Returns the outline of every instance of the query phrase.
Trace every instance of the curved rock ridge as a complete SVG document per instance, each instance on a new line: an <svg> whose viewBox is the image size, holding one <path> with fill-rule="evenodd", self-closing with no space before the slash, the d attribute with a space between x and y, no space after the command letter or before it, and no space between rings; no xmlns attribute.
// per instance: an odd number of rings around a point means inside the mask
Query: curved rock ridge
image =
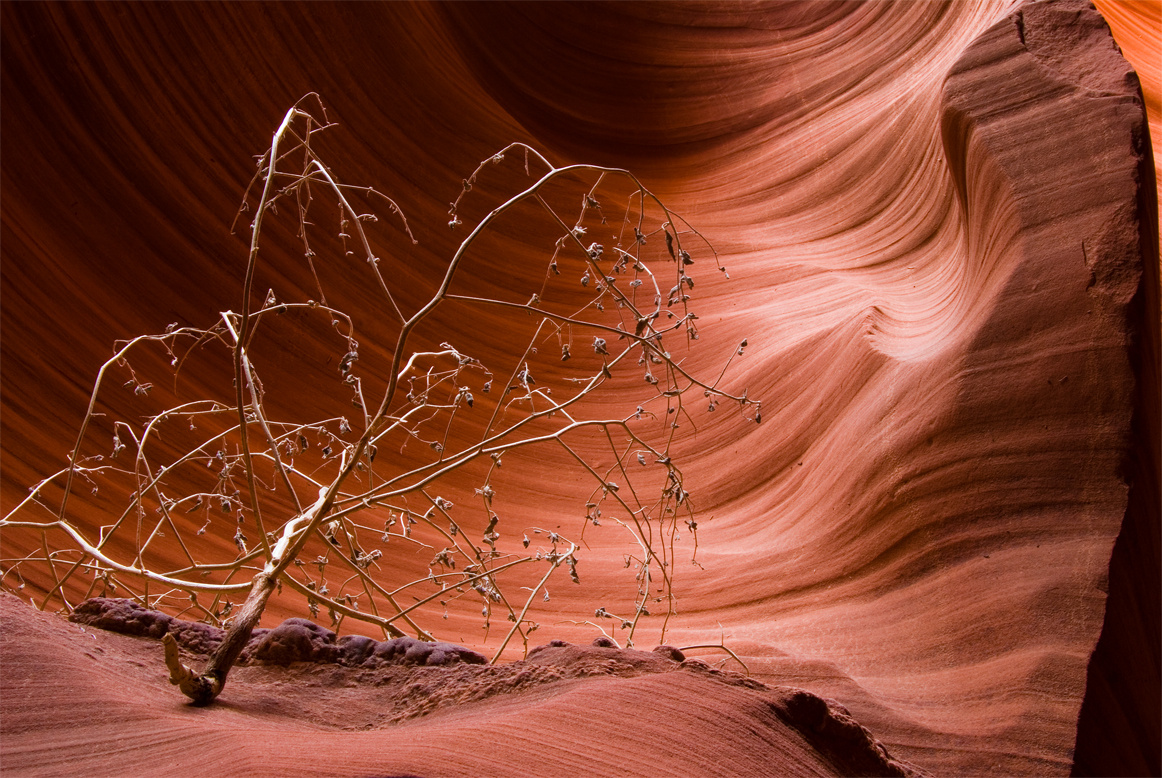
<svg viewBox="0 0 1162 778"><path fill-rule="evenodd" d="M1158 263L1150 261L1146 251L1140 297L1133 305L1136 391L1133 452L1127 468L1131 485L1129 510L1111 560L1109 594L1102 635L1089 666L1086 697L1079 722L1074 774L1162 775L1162 714L1162 652L1162 570L1159 507L1162 503L1162 444L1157 433L1162 427L1162 327L1158 324L1162 305L1162 277ZM1143 187L1140 212L1156 216L1142 221L1142 245L1158 247L1160 225L1155 183L1162 177L1162 160L1156 152L1162 145L1162 60L1159 56L1162 4L1097 1L1096 5L1109 24L1116 41L1140 79L1149 123L1155 188ZM1142 169L1142 180L1149 181L1149 169ZM1120 726L1109 726L1112 721L1125 722Z"/></svg>
<svg viewBox="0 0 1162 778"><path fill-rule="evenodd" d="M405 307L425 301L455 246L446 210L474 166L513 140L531 143L557 162L588 161L629 168L712 242L731 278L694 264L702 339L683 364L713 375L744 338L749 343L726 380L763 401L763 424L702 423L679 441L699 516L697 565L676 564L677 614L663 640L678 647L725 640L763 684L810 690L799 702L742 701L692 670L577 686L555 698L513 697L482 718L449 716L416 734L410 763L367 732L323 732L288 713L294 683L244 692L204 730L174 703L159 662L125 691L104 668L86 680L84 660L67 658L75 704L36 654L5 639L3 762L24 753L46 774L61 766L37 745L9 746L10 710L59 741L61 755L85 753L85 737L109 737L99 759L142 759L150 746L113 742L116 727L143 726L175 764L201 753L190 743L208 732L241 751L236 773L262 773L254 739L277 738L283 774L327 774L296 736L368 773L471 774L480 731L513 747L497 774L540 769L647 775L632 760L687 754L688 774L745 773L760 761L715 762L716 743L805 775L874 769L834 762L801 726L794 741L755 735L785 713L856 742L856 719L893 755L936 775L1159 773L1158 214L1150 138L1158 117L1157 4L1058 2L971 1L960 3L620 3L96 5L3 4L0 214L0 511L65 462L95 374L114 340L235 309L246 245L228 229L259 152L290 104L316 90L339 125L325 140L336 168L393 196L421 243L393 242ZM590 643L592 613L626 588L622 539L609 527L586 533L580 587L556 586L534 613L549 638ZM563 452L505 466L512 502L503 531L581 523L557 492L571 488ZM513 222L469 268L469 282L499 287L521 263L540 263L545 244L536 227ZM271 245L260 282L288 300L314 288L292 235ZM446 337L491 351L502 347L512 320L487 316L440 319ZM437 634L491 656L498 638L480 633L479 610L453 603ZM369 644L292 622L274 656L317 645L359 653ZM326 390L288 372L263 380L295 386L287 409L325 407ZM126 713L125 722L61 729L82 702ZM5 531L0 559L39 554L39 537ZM335 298L356 306L368 298L357 277L335 274ZM110 511L98 495L76 499L77 513L96 530ZM310 332L287 351L324 361L334 344ZM364 331L361 363L383 362L383 329ZM265 624L302 616L298 602L273 599ZM400 578L425 576L430 554L399 559ZM20 594L39 600L54 581L29 571ZM634 712L637 729L599 716L603 707ZM323 706L364 705L346 686ZM171 570L187 564L176 543L161 552ZM213 633L189 626L191 649ZM60 694L35 701L28 690L47 686ZM1122 58L1102 14L1140 76ZM137 693L162 699L135 709ZM190 376L193 390L216 377Z"/></svg>

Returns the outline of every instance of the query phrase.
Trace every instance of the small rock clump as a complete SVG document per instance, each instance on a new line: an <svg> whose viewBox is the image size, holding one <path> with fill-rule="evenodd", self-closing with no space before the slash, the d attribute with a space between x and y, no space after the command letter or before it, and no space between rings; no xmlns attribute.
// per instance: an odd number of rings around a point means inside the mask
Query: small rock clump
<svg viewBox="0 0 1162 778"><path fill-rule="evenodd" d="M76 623L128 635L159 639L169 631L174 619L168 615L148 609L132 600L107 598L93 598L80 603L70 616L69 620Z"/></svg>
<svg viewBox="0 0 1162 778"><path fill-rule="evenodd" d="M285 665L295 662L333 663L351 667L377 668L386 665L411 665L444 666L463 662L469 664L486 664L487 660L483 655L461 646L442 642L428 642L406 637L395 638L387 641L378 641L365 636L349 635L338 638L335 633L306 619L291 618L247 646L243 659L271 664Z"/></svg>
<svg viewBox="0 0 1162 778"><path fill-rule="evenodd" d="M846 775L897 776L901 778L918 778L922 774L909 764L895 759L889 754L883 744L853 718L847 709L833 700L825 699L805 690L789 688L775 689L769 706L781 719L800 731L814 747Z"/></svg>
<svg viewBox="0 0 1162 778"><path fill-rule="evenodd" d="M445 666L455 664L487 664L487 659L479 653L458 645L442 642L428 642L406 637L382 641L358 635L337 636L335 632L306 619L292 617L273 629L255 629L239 659L239 664L255 663L285 665L297 662L329 663L353 667L376 668L388 665ZM208 655L216 649L225 635L224 630L207 624L183 621L145 607L129 599L93 598L80 604L69 617L73 622L123 634L158 639L167 633L173 634L180 647L193 654Z"/></svg>

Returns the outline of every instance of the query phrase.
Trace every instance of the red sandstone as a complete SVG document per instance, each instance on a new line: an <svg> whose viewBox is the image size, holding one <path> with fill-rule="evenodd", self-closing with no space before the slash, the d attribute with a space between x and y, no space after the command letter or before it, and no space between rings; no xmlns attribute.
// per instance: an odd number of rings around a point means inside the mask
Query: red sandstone
<svg viewBox="0 0 1162 778"><path fill-rule="evenodd" d="M338 122L337 164L398 199L421 240L409 262L419 295L448 257L447 203L475 164L512 140L526 141L559 160L629 167L713 241L733 277L700 285L704 341L690 363L706 371L745 336L750 344L735 381L763 400L763 425L711 427L684 445L701 512L699 568L682 571L672 644L728 641L764 690L690 671L579 680L496 694L399 725L375 719L376 693L329 669L243 670L211 710L190 709L166 682L158 643L91 631L3 597L0 769L7 775L95 774L738 775L843 774L858 770L772 712L785 686L835 701L893 758L932 774L1159 774L1159 310L1158 215L1151 141L1160 138L1157 3L1009 3L321 4L3 4L0 512L64 463L95 372L115 340L234 307L246 246L227 229L258 153L288 106L317 90ZM541 486L561 463L545 461L520 482L529 515L555 509ZM594 543L589 585L612 588L620 557ZM479 626L455 613L441 637L472 646ZM291 251L269 271L273 283L298 283ZM28 538L6 532L0 557L27 554ZM560 625L551 636L588 644L587 628ZM560 596L560 619L576 618L585 602ZM264 623L302 614L276 601ZM541 249L513 237L514 256Z"/></svg>

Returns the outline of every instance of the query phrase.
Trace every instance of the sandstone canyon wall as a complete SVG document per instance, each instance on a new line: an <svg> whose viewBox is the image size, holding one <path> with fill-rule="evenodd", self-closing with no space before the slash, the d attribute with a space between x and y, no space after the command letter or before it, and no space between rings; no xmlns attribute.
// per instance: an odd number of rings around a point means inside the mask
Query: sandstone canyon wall
<svg viewBox="0 0 1162 778"><path fill-rule="evenodd" d="M475 164L515 139L559 160L629 167L713 242L732 278L698 276L703 339L688 364L713 372L744 337L750 345L730 380L764 402L762 425L716 424L682 441L701 519L699 567L681 571L672 643L726 639L761 680L803 687L841 701L897 755L934 774L1159 773L1158 218L1150 131L1158 121L1157 18L1149 6L1101 4L1131 61L1144 63L1145 98L1099 14L1085 3L980 2L953 3L299 4L3 4L2 398L3 511L65 460L95 372L115 340L235 308L246 243L228 229L258 154L289 105L316 90L340 126L330 149L337 168L394 196L414 226L420 246L399 250L420 300L453 250L446 208ZM473 271L484 284L544 248L517 230ZM545 486L561 462L532 463L515 484L528 515L557 510ZM308 294L291 244L271 252L269 282ZM589 563L597 591L614 587L620 556L595 539ZM30 553L29 538L7 533L3 557ZM450 639L473 640L467 614L453 614ZM560 597L560 618L583 618L584 600ZM453 334L471 338L473 326L447 322ZM360 300L356 282L337 294ZM297 615L275 604L269 618ZM318 400L308 385L297 401Z"/></svg>

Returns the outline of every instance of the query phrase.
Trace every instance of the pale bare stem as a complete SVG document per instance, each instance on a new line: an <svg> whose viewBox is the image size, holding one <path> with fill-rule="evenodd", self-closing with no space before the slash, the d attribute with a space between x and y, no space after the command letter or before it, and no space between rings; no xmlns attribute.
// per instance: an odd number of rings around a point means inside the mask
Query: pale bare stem
<svg viewBox="0 0 1162 778"><path fill-rule="evenodd" d="M266 567L254 580L251 591L221 645L202 674L194 677L183 667L175 668L176 654L167 644L167 662L170 666L171 682L180 685L183 692L197 703L206 705L219 693L229 671L258 620L268 598L287 563L298 554L307 537L313 533L328 510L340 485L350 474L366 447L368 436L366 431L351 458L344 450L338 479L327 489L321 489L319 499L308 511L285 525L281 539L269 553ZM222 317L234 336L234 364L236 403L242 462L245 469L253 513L257 521L261 511L248 435L248 420L243 397L244 383L252 390L254 416L262 417L255 384L245 353L251 327L251 292L257 259L262 220L272 201L272 186L279 157L278 148L292 121L303 113L297 107L290 110L273 137L262 191L251 230L251 245L243 291L243 306L236 330L229 314ZM285 478L285 470L280 467L280 471ZM265 544L265 532L260 532ZM277 447L273 452L277 461Z"/></svg>
<svg viewBox="0 0 1162 778"><path fill-rule="evenodd" d="M535 313L553 321L574 326L583 327L625 338L634 344L642 346L651 355L658 356L659 352L653 342L657 336L676 329L689 320L684 317L663 330L652 329L653 335L641 337L615 327L559 314L526 304L464 295L448 294L446 299L468 302L483 305L525 310ZM742 406L753 405L757 408L761 405L760 401L749 399L745 394L735 395L718 388L716 383L706 383L686 371L678 362L659 356L666 368L690 383L682 392L697 387L718 397L738 403Z"/></svg>
<svg viewBox="0 0 1162 778"><path fill-rule="evenodd" d="M639 600L632 620L623 622L623 626L629 630L628 640L632 643L633 636L640 618L648 613L647 605L650 598L651 569L656 559L663 584L663 591L667 593L668 607L662 630L663 638L669 619L673 613L672 581L664 542L661 557L654 549L652 535L653 529L643 508L633 509L620 494L620 486L607 480L586 461L562 440L560 444L574 459L598 481L600 485L590 498L590 520L599 513L598 506L606 500L611 499L618 503L634 523L636 531L614 516L610 518L630 532L641 548L643 556L639 563ZM664 523L667 513L665 502L673 494L679 504L689 498L681 488L681 476L666 457L669 479L659 502L659 521ZM609 424L602 427L608 436Z"/></svg>
<svg viewBox="0 0 1162 778"><path fill-rule="evenodd" d="M224 439L232 430L228 430L209 439L197 448L190 451L175 461L167 468L162 469L159 473L133 495L129 506L106 532L102 532L102 538L96 547L101 548L116 532L124 521L128 518L129 514L139 507L141 494L145 491L156 490L158 485L165 474L177 467L203 455L203 450L216 440ZM138 440L134 431L126 425L120 424L133 439L138 451L143 444L145 439ZM200 402L178 407L172 411L187 415L191 413L189 406L203 404ZM221 407L212 401L208 401L215 409L207 413L233 412L232 408Z"/></svg>
<svg viewBox="0 0 1162 778"><path fill-rule="evenodd" d="M244 376L244 353L250 338L249 333L252 325L251 302L254 275L257 263L262 223L266 212L273 202L272 190L278 162L282 160L279 154L279 145L287 134L291 132L292 121L301 116L307 123L308 131L300 144L309 158L310 153L308 143L311 133L311 124L315 122L314 116L298 107L312 95L317 101L318 97L312 93L298 102L286 115L278 129L273 136L269 152L265 158L267 164L264 171L260 162L260 172L263 176L263 186L251 227L250 249L243 288L243 306L236 331L228 315L223 316L234 337L234 365L236 404L239 421L241 459L245 468L253 515L261 528L261 512L249 444L248 421L246 417L244 397Z"/></svg>
<svg viewBox="0 0 1162 778"><path fill-rule="evenodd" d="M202 591L240 591L246 588L247 584L220 585L180 580L148 570L120 563L112 559L88 542L84 536L69 524L64 522L55 522L50 526L60 529L71 536L73 541L81 551L110 568L177 588ZM45 524L5 520L3 527L23 527L44 528Z"/></svg>
<svg viewBox="0 0 1162 778"><path fill-rule="evenodd" d="M49 551L47 544L47 537L45 533L41 533L41 546L50 571L52 575L55 585L52 591L56 592L62 589L63 581L58 577L52 555ZM67 609L68 604L62 590L61 597Z"/></svg>
<svg viewBox="0 0 1162 778"><path fill-rule="evenodd" d="M400 496L426 486L472 462L480 455L500 455L509 450L554 441L561 435L572 430L620 422L605 420L583 420L569 423L556 432L544 435L519 439L503 445L500 441L518 429L559 410L551 408L543 411L539 411L515 423L509 428L456 454L447 456L441 461L416 468L386 481L380 486L365 493L352 505L353 497L336 503L340 508L333 514L333 518L347 515L373 504L380 504L384 500ZM567 402L574 402L584 397L583 392ZM397 485L413 478L417 480L397 487Z"/></svg>
<svg viewBox="0 0 1162 778"><path fill-rule="evenodd" d="M489 570L478 573L474 572L469 576L457 582L463 585L469 585L483 581L490 581L497 573L522 564L531 563L534 559L527 557L522 557L493 567ZM445 590L441 590L417 601L399 612L392 620L405 616L434 600L446 594ZM400 590L406 589L429 580L425 578L410 582L404 586Z"/></svg>
<svg viewBox="0 0 1162 778"><path fill-rule="evenodd" d="M92 575L92 579L81 601L84 601L90 598L97 587L100 580L99 576L93 574L93 569L90 565L88 569L88 574Z"/></svg>
<svg viewBox="0 0 1162 778"><path fill-rule="evenodd" d="M532 603L539 592L543 589L549 578L560 564L573 556L577 548L575 544L570 543L570 550L565 554L558 555L555 550L549 557L550 567L530 593L519 615L517 615L512 626L492 658L492 663L497 660L515 633L519 630ZM527 639L525 646L527 655Z"/></svg>
<svg viewBox="0 0 1162 778"><path fill-rule="evenodd" d="M286 130L287 134L299 142L290 149L281 151L275 159L275 167L302 149L309 149L310 138L316 133L327 129L336 125L327 121L325 108L315 93L310 93L297 102L292 109L296 117L303 118L307 130L301 137L289 126ZM233 233L242 214L249 211L248 199L256 184L261 180L265 182L265 173L272 155L269 151L256 157L257 169L245 189L243 199L231 227ZM311 97L315 98L319 110L325 120L320 124L313 114L300 108Z"/></svg>
<svg viewBox="0 0 1162 778"><path fill-rule="evenodd" d="M647 534L649 522L644 529L637 513L618 493L617 484L610 484L585 460L562 440L558 443L585 469L601 484L590 499L590 517L596 517L597 507L609 497L613 497L632 520L636 530L615 517L609 517L624 528L638 544L641 549L641 557L637 579L640 583L638 591L639 599L632 621L623 619L622 627L630 630L628 639L631 644L640 618L646 611L646 605L650 592L648 588L653 560L657 558ZM668 589L670 585L669 577L665 568L661 568L661 573ZM601 492L602 497L594 502L597 492Z"/></svg>
<svg viewBox="0 0 1162 778"><path fill-rule="evenodd" d="M259 235L273 176L273 167L278 157L277 148L281 136L295 114L294 108L287 115L279 131L275 133L270 152L270 166L266 173L263 191L251 229L251 244L244 285L242 310L237 330L230 321L230 313L224 316L234 336L234 374L235 404L238 422L241 456L247 483L253 515L257 517L262 514L250 448L245 398L246 384L244 370L244 344L248 341L247 332L251 324L250 308L253 279L257 261ZM220 684L215 691L214 696L220 691Z"/></svg>
<svg viewBox="0 0 1162 778"><path fill-rule="evenodd" d="M74 476L78 471L78 459L92 419L96 414L96 406L106 373L109 368L123 363L125 355L138 344L147 341L154 341L198 331L186 328L181 328L161 336L139 336L121 345L114 355L100 367L90 395L90 401L82 420L74 448L70 455L70 466L66 472L66 481L57 515L61 521L66 521L68 500L71 494ZM144 384L137 384L138 388L149 387ZM144 392L148 392L148 388L144 388Z"/></svg>
<svg viewBox="0 0 1162 778"><path fill-rule="evenodd" d="M352 569L353 575L339 585L336 597L329 597L325 600L332 611L343 616L350 615L347 611L336 611L335 606L345 605L351 607L352 612L359 613L353 597L342 594L350 581L358 579L372 609L372 614L378 617L378 611L372 590L373 588L392 603L390 593L378 586L365 570L360 561L360 553L352 546L350 557L341 553L337 554L344 564ZM422 634L427 634L422 630L416 628Z"/></svg>
<svg viewBox="0 0 1162 778"><path fill-rule="evenodd" d="M172 637L167 643L167 664L170 670L171 682L176 685L196 704L208 704L219 694L225 683L227 675L243 649L286 565L296 558L309 536L316 531L334 496L337 485L333 484L329 488L321 489L318 500L303 513L284 525L280 538L273 548L264 569L254 578L247 597L219 646L201 674L195 675L186 667L172 661L171 650ZM350 462L341 464L341 471L349 474Z"/></svg>
<svg viewBox="0 0 1162 778"><path fill-rule="evenodd" d="M642 502L633 483L633 480L625 467L625 462L634 447L634 441L632 437L628 439L625 451L620 454L608 427L604 427L603 431L615 459L615 464L607 471L606 478L613 473L615 469L620 472L626 486L629 490L634 502L641 507Z"/></svg>
<svg viewBox="0 0 1162 778"><path fill-rule="evenodd" d="M587 625L594 627L600 631L604 637L613 642L614 646L620 648L620 645L616 639L607 632L600 624L587 620L578 621L574 620L563 620L556 623L561 624Z"/></svg>
<svg viewBox="0 0 1162 778"><path fill-rule="evenodd" d="M295 203L299 222L298 235L302 243L304 256L310 269L319 297L319 303L326 305L327 299L315 263L316 254L311 247L308 226L308 212L313 201L310 189L310 182L304 180L301 185L294 188Z"/></svg>
<svg viewBox="0 0 1162 778"><path fill-rule="evenodd" d="M443 536L448 543L455 547L457 551L467 559L473 560L482 565L484 564L483 552L479 547L467 540L449 513L450 504L442 498L432 496L426 491L420 488L420 492L431 504L433 509L443 516L449 527L448 531L428 517L431 512L420 515L421 519ZM467 543L472 553L466 552L461 544L462 539Z"/></svg>
<svg viewBox="0 0 1162 778"><path fill-rule="evenodd" d="M344 616L378 626L392 637L402 637L406 634L391 622L402 617L406 620L406 616L391 597L387 598L394 608L398 611L395 617L387 618L356 610L343 603L338 602L323 596L326 605ZM288 574L284 574L281 580L309 600L313 599L318 600L320 595ZM415 628L420 637L429 640L433 639L429 634L421 629Z"/></svg>
<svg viewBox="0 0 1162 778"><path fill-rule="evenodd" d="M263 549L256 546L253 550L229 562L216 564L210 563L198 564L165 573L165 575L174 579L195 573L203 573L225 571L230 571L231 576L243 569L260 570L261 568L252 563L264 554Z"/></svg>
<svg viewBox="0 0 1162 778"><path fill-rule="evenodd" d="M146 514L143 499L148 489L146 482L150 477L152 470L149 461L146 457L142 446L144 437L138 440L134 434L134 442L136 446L136 454L134 464L134 471L137 487L132 497L132 508L136 518L135 533L136 564L144 569L142 532Z"/></svg>
<svg viewBox="0 0 1162 778"><path fill-rule="evenodd" d="M725 652L732 658L742 666L746 674L750 674L749 668L743 660L730 648L720 641L719 643L711 644L700 644L678 647L678 650L683 652L700 649L717 649Z"/></svg>
<svg viewBox="0 0 1162 778"><path fill-rule="evenodd" d="M515 363L506 381L505 386L523 385L527 395L528 385L528 377L527 361L538 337L546 323L542 320L533 336L520 357ZM483 437L488 438L491 434L503 406L507 408L506 404L498 402L484 430ZM523 379L518 382L518 373L522 371L521 365L525 365ZM508 389L502 389L506 394ZM512 404L510 399L508 405ZM527 308L529 306L520 306Z"/></svg>
<svg viewBox="0 0 1162 778"><path fill-rule="evenodd" d="M558 170L550 164L547 159L538 152L525 144L517 142L511 144L480 163L470 176L462 181L462 190L450 207L449 214L451 218L448 225L454 229L462 223L458 218L458 209L464 196L470 192L477 181L479 175L488 164L497 165L503 162L507 153L513 150L523 150L525 157L525 172L528 176L528 156L532 155L551 172Z"/></svg>
<svg viewBox="0 0 1162 778"><path fill-rule="evenodd" d="M235 341L235 348L241 353L241 365L251 397L251 412L265 438L270 456L275 464L277 472L294 503L296 512L302 514L303 508L297 493L292 484L286 468L278 452L279 448L270 430L263 407L261 389L253 368L241 345L238 332L236 332L232 323L230 312L222 312L222 319ZM255 509L255 519L259 535L265 548L265 532L259 511Z"/></svg>
<svg viewBox="0 0 1162 778"><path fill-rule="evenodd" d="M399 319L404 322L406 319L396 303L378 267L379 258L375 256L362 225L361 215L351 206L343 194L342 190L332 177L324 165L316 158L312 157L310 164L304 178L308 177L312 166L328 184L340 201L342 210L350 216L365 253L367 261L381 288ZM393 210L403 216L395 202L387 198ZM344 219L341 223L341 229L345 230L350 223ZM341 237L347 234L341 231ZM411 236L410 229L408 229L409 238ZM416 242L413 236L411 241Z"/></svg>

